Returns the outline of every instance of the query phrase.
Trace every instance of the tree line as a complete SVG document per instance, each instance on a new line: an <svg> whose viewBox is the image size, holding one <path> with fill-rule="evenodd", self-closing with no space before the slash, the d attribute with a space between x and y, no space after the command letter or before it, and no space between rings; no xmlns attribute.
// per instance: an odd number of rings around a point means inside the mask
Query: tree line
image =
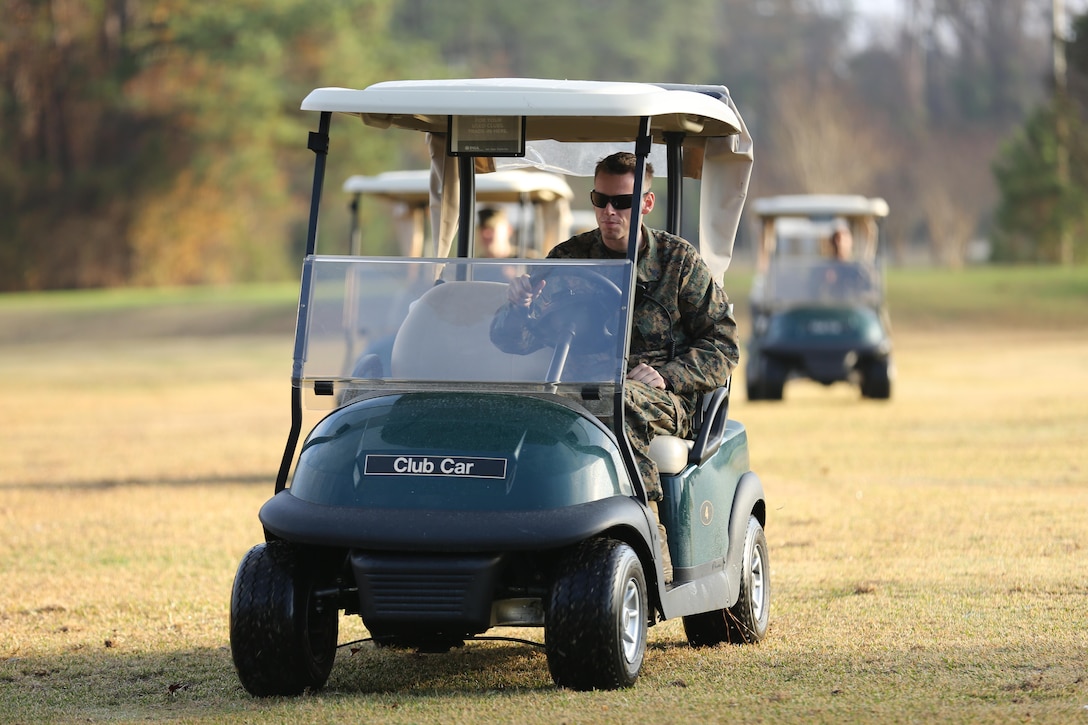
<svg viewBox="0 0 1088 725"><path fill-rule="evenodd" d="M1077 18L1067 47L1068 71L1059 88L1051 84L1051 25L1041 0L904 0L897 21L882 29L865 26L848 0L690 0L676 13L648 0L552 1L544 18L536 4L489 0L234 0L226 4L185 0L0 0L0 290L206 283L280 279L294 274L304 232L312 157L303 147L315 120L297 109L308 90L327 85L359 87L392 78L516 76L709 83L729 85L755 138L757 159L751 194L834 192L884 195L894 210L887 224L896 255L904 256L921 244L938 264L963 264L970 239L989 236L1000 259L1050 261L1084 259L1085 131L1088 20ZM333 185L350 174L424 165L422 149L374 141L330 156L328 203L337 203ZM347 234L336 221L322 230L323 238ZM366 211L363 223L382 229L380 214Z"/></svg>

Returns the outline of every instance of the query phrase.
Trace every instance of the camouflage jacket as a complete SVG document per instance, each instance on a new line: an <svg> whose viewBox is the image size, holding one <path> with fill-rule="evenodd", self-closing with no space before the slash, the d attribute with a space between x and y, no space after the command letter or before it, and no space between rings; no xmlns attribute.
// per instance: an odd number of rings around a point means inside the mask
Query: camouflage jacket
<svg viewBox="0 0 1088 725"><path fill-rule="evenodd" d="M693 403L704 393L723 385L739 360L736 323L731 313L728 298L692 245L676 235L643 227L643 239L648 242L638 257L638 288L627 369L645 363L661 372L669 389ZM548 258L598 258L613 259L623 257L604 246L597 229L571 238L552 249ZM493 325L493 331L512 320L502 319L513 310L503 309ZM534 344L525 338L521 351L526 353Z"/></svg>

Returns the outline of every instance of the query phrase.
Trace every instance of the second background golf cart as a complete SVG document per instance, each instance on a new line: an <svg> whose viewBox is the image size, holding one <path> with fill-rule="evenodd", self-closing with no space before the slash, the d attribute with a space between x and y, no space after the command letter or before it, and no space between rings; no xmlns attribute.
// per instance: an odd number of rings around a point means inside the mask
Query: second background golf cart
<svg viewBox="0 0 1088 725"><path fill-rule="evenodd" d="M758 250L757 265L750 298L752 327L745 370L748 400L782 400L786 381L799 377L827 385L842 381L858 385L864 398L889 399L894 375L888 311L885 302L883 272L880 260L880 220L889 213L884 199L850 195L790 195L755 199L751 207L757 219ZM832 240L843 239L844 247L836 249Z"/></svg>

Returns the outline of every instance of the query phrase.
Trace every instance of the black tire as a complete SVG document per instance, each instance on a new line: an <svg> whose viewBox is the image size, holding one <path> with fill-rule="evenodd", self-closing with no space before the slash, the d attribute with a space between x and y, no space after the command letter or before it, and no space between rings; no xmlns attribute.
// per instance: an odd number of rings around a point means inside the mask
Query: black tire
<svg viewBox="0 0 1088 725"><path fill-rule="evenodd" d="M863 371L860 385L862 398L889 400L891 393L891 383L889 371L890 360L881 360L868 363Z"/></svg>
<svg viewBox="0 0 1088 725"><path fill-rule="evenodd" d="M746 368L746 385L747 399L750 401L757 401L762 399L761 380L759 373L760 363L759 353L753 352L750 356Z"/></svg>
<svg viewBox="0 0 1088 725"><path fill-rule="evenodd" d="M780 401L783 399L785 379L781 377L776 377L767 379L762 382L761 395L761 399L772 401Z"/></svg>
<svg viewBox="0 0 1088 725"><path fill-rule="evenodd" d="M608 539L595 539L583 543L561 562L550 591L545 612L545 643L549 669L556 685L580 691L617 689L633 685L638 677L645 654L649 616L649 604L643 567L634 550L624 542Z"/></svg>
<svg viewBox="0 0 1088 725"><path fill-rule="evenodd" d="M758 401L762 400L779 401L783 399L784 386L787 378L787 372L780 363L768 358L764 357L759 360L752 360L748 368L749 371L756 371L749 378L747 385L747 396L749 401Z"/></svg>
<svg viewBox="0 0 1088 725"><path fill-rule="evenodd" d="M315 562L308 562L299 548L286 542L274 541L254 546L241 561L233 585L230 619L230 640L233 660L241 683L254 696L292 696L324 687L332 668L337 647L339 612L334 603L314 598L314 571L319 568Z"/></svg>
<svg viewBox="0 0 1088 725"><path fill-rule="evenodd" d="M683 622L689 644L694 647L712 646L720 643L751 644L763 639L768 630L770 601L769 556L764 529L753 515L749 520L745 535L739 596L737 602L728 608L684 617Z"/></svg>
<svg viewBox="0 0 1088 725"><path fill-rule="evenodd" d="M765 379L748 385L748 400L755 401L779 401L783 400L785 379L783 378L776 378L774 379Z"/></svg>
<svg viewBox="0 0 1088 725"><path fill-rule="evenodd" d="M762 382L762 392L764 400L779 401L783 399L784 388L789 372L789 370L779 360L770 359L766 361L764 372L766 372Z"/></svg>

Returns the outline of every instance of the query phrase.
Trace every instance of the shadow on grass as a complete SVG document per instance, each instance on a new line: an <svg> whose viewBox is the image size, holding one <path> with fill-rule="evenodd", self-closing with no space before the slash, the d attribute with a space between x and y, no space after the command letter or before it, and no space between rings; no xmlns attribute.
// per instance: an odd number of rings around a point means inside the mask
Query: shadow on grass
<svg viewBox="0 0 1088 725"><path fill-rule="evenodd" d="M448 722L450 707L494 714L549 703L560 711L572 701L563 697L539 699L534 696L558 692L551 681L544 653L535 646L505 642L473 642L444 654L418 654L409 650L379 649L370 644L341 649L326 689L294 698L254 698L239 685L227 647L132 653L115 649L74 651L45 656L0 659L0 722L193 721L270 722L315 721L315 712L326 714L322 722L343 715L347 707L354 719L396 710L411 717L440 708L427 722ZM654 648L643 685L622 697L658 698L664 686L686 690L685 697L740 702L755 692L771 693L773 707L799 717L819 712L873 713L874 702L886 712L915 712L911 720L940 721L955 713L954 721L1017 721L1040 716L1047 722L1070 722L1083 711L1086 686L1082 668L1084 648L1069 642L1045 654L1032 644L1018 647L968 646L858 652L769 651L762 648L690 648L677 644ZM577 702L609 702L606 694L588 693Z"/></svg>
<svg viewBox="0 0 1088 725"><path fill-rule="evenodd" d="M133 653L114 649L70 651L46 656L0 658L0 722L86 721L189 716L213 717L229 713L258 710L267 713L300 698L253 698L239 684L228 647ZM327 686L320 693L308 693L303 697L335 700L340 696L389 694L419 696L522 692L554 689L542 648L526 644L477 640L443 654L420 654L411 650L375 647L372 643L341 647Z"/></svg>
<svg viewBox="0 0 1088 725"><path fill-rule="evenodd" d="M162 652L128 652L112 649L97 650L83 649L44 656L8 657L0 662L0 721L17 722L67 721L127 718L144 719L172 713L219 712L244 708L249 698L235 676L229 650L224 647Z"/></svg>
<svg viewBox="0 0 1088 725"><path fill-rule="evenodd" d="M445 653L420 653L410 649L378 648L371 643L341 648L326 691L344 694L362 693L373 694L387 693L448 694L537 690L549 690L554 688L543 649L532 645L513 642L477 640Z"/></svg>

